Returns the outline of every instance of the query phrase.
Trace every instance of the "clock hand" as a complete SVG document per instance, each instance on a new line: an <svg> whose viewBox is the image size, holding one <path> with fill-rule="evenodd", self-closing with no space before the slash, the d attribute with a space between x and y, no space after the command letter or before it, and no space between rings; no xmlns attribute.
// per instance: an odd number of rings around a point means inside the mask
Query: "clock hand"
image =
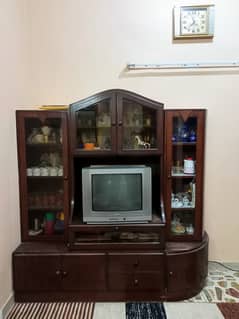
<svg viewBox="0 0 239 319"><path fill-rule="evenodd" d="M196 22L194 18L191 16L192 20L192 23L188 26L187 30L190 31L190 29L195 23Z"/></svg>

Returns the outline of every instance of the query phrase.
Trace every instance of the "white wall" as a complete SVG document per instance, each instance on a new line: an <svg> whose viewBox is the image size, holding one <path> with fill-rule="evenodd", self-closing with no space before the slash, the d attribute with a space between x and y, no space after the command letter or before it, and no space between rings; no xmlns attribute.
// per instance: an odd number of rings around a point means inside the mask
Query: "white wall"
<svg viewBox="0 0 239 319"><path fill-rule="evenodd" d="M147 0L38 0L0 0L1 43L0 58L0 101L1 105L0 146L0 169L1 173L0 186L0 309L11 293L11 253L20 241L15 128L14 109L17 105L44 104L65 104L76 101L93 93L110 88L125 88L165 103L165 107L204 107L208 109L206 142L205 193L205 227L210 237L210 260L239 261L239 250L234 248L238 242L238 227L239 223L238 204L238 195L239 131L237 125L239 113L238 103L239 99L239 71L215 72L161 72L134 74L125 72L126 62L148 63L234 60L238 58L239 42L236 32L239 28L239 21L237 15L239 4L236 0L215 1L216 7L215 36L213 41L193 41L189 43L172 41L172 8L179 1ZM28 77L30 71L30 82Z"/></svg>
<svg viewBox="0 0 239 319"><path fill-rule="evenodd" d="M172 7L182 1L146 0L43 0L39 1L29 1L30 9L32 37L32 79L33 103L62 104L73 102L101 90L112 88L125 88L165 103L165 107L202 107L208 109L206 142L205 187L205 227L210 237L210 260L239 261L239 250L234 248L238 238L239 213L238 215L239 139L238 121L239 111L238 105L239 97L239 73L235 69L226 71L170 72L172 73L161 72L134 74L125 72L126 63L162 63L222 61L229 61L238 59L239 41L236 33L239 29L239 21L238 17L239 3L235 0L207 2L216 4L215 36L213 40L189 41L172 42ZM200 0L193 3L199 4Z"/></svg>
<svg viewBox="0 0 239 319"><path fill-rule="evenodd" d="M12 283L11 278L12 274L11 267L11 254L20 241L18 190L17 161L16 151L15 124L15 120L14 109L16 105L29 103L25 98L28 86L27 83L27 43L26 32L27 28L26 21L26 0L0 0L0 37L1 41L0 60L0 108L1 112L0 121L0 190L1 197L0 204L0 316L1 314L1 308L8 299L12 292Z"/></svg>
<svg viewBox="0 0 239 319"><path fill-rule="evenodd" d="M0 0L0 36L1 40L0 61L0 106L1 110L0 125L0 195L0 317L1 308L12 293L11 266L11 254L20 241L20 231L14 107L19 105L42 104L64 104L76 101L93 93L110 88L125 88L165 103L165 107L204 107L208 108L206 144L205 201L205 227L210 236L210 259L226 261L239 261L238 238L239 215L238 210L238 194L239 132L237 124L239 113L238 103L239 99L239 75L238 71L216 72L174 72L169 74L161 72L135 74L125 72L126 62L148 63L234 60L238 58L239 41L236 33L239 29L238 11L239 3L235 0L214 1L216 8L215 36L213 41L172 42L172 7L180 1L146 0L23 0ZM201 3L195 0L195 4Z"/></svg>

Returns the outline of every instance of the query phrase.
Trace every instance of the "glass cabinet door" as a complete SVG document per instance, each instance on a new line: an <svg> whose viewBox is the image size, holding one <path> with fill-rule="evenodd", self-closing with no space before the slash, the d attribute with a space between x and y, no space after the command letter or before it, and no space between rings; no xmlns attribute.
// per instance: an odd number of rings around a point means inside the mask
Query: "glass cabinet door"
<svg viewBox="0 0 239 319"><path fill-rule="evenodd" d="M196 112L178 112L175 114L169 110L166 122L166 132L168 129L167 142L167 155L168 189L167 195L169 216L168 215L169 225L169 231L170 237L180 238L181 237L196 238L201 236L202 212L202 163L202 147L199 146L202 144L202 121Z"/></svg>
<svg viewBox="0 0 239 319"><path fill-rule="evenodd" d="M119 147L120 151L126 152L132 151L151 152L149 153L162 151L162 141L163 133L162 135L163 126L162 105L158 103L152 101L152 103L147 100L139 100L135 97L136 98L119 95L118 102L118 114L119 136Z"/></svg>
<svg viewBox="0 0 239 319"><path fill-rule="evenodd" d="M66 133L65 129L66 123L66 118L60 114L56 114L48 112L20 112L18 118L20 121L19 125L23 135L18 135L20 140L18 141L19 147L19 153L21 153L20 169L21 181L20 187L22 212L22 227L24 239L51 239L64 236L66 222L65 222L67 211L66 196L67 186L66 182L67 178L67 166L66 164L67 158L65 147Z"/></svg>
<svg viewBox="0 0 239 319"><path fill-rule="evenodd" d="M80 101L79 103L72 104L73 108L72 115L73 122L75 126L75 134L73 143L74 149L81 153L98 152L107 151L111 151L114 149L114 145L113 141L115 133L115 110L112 109L112 96L97 96L93 100L89 99L85 102Z"/></svg>

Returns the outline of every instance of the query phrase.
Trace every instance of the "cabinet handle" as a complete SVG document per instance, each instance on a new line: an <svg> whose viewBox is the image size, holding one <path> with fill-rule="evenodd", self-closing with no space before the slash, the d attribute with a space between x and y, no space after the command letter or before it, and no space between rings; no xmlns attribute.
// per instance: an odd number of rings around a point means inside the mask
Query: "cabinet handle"
<svg viewBox="0 0 239 319"><path fill-rule="evenodd" d="M138 279L135 279L134 282L135 285L138 285Z"/></svg>
<svg viewBox="0 0 239 319"><path fill-rule="evenodd" d="M115 231L119 231L119 226L115 226Z"/></svg>
<svg viewBox="0 0 239 319"><path fill-rule="evenodd" d="M61 275L61 271L60 270L56 270L55 274L58 276Z"/></svg>
<svg viewBox="0 0 239 319"><path fill-rule="evenodd" d="M169 273L169 276L172 276L173 274L173 272L171 270Z"/></svg>
<svg viewBox="0 0 239 319"><path fill-rule="evenodd" d="M121 121L119 121L118 125L121 126L123 125L123 122Z"/></svg>
<svg viewBox="0 0 239 319"><path fill-rule="evenodd" d="M66 277L68 274L66 271L63 271L63 277Z"/></svg>

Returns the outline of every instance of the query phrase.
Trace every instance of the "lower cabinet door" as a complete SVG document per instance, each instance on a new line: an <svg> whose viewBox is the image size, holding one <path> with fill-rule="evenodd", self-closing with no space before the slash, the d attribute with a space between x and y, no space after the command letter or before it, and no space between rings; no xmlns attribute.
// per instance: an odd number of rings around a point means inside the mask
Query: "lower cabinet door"
<svg viewBox="0 0 239 319"><path fill-rule="evenodd" d="M125 290L123 291L132 290L136 290L140 291L147 290L153 290L161 292L165 288L164 267L164 258L163 254L109 254L109 288L112 290Z"/></svg>
<svg viewBox="0 0 239 319"><path fill-rule="evenodd" d="M61 287L61 277L60 260L60 256L52 255L44 255L25 254L21 255L13 255L13 276L14 290L18 292L22 291L26 292L37 291L58 291Z"/></svg>
<svg viewBox="0 0 239 319"><path fill-rule="evenodd" d="M167 276L169 297L173 296L181 298L181 296L192 295L199 291L203 288L207 275L208 267L207 245L201 249L199 249L187 254L179 253L175 254L171 254L167 256L167 267L168 271Z"/></svg>
<svg viewBox="0 0 239 319"><path fill-rule="evenodd" d="M104 253L100 254L85 254L71 254L63 256L62 265L62 269L63 289L66 291L95 290L106 290L106 258Z"/></svg>

